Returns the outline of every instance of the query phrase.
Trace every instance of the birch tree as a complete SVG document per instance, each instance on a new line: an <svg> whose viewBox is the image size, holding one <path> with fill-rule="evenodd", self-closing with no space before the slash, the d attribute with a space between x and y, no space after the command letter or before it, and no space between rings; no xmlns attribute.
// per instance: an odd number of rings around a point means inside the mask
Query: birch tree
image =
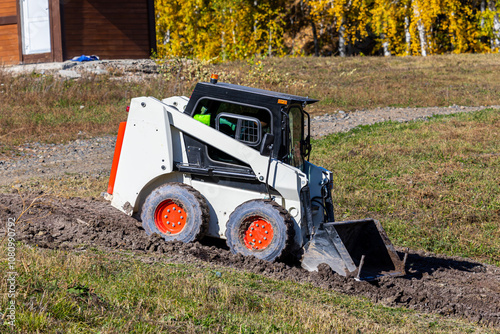
<svg viewBox="0 0 500 334"><path fill-rule="evenodd" d="M421 5L418 0L414 0L412 4L413 12L414 17L418 31L418 36L420 44L420 53L423 57L427 56L427 41L425 31L425 27L422 16Z"/></svg>
<svg viewBox="0 0 500 334"><path fill-rule="evenodd" d="M491 46L491 50L494 52L498 52L500 47L500 7L497 1L491 0L489 2L489 11L491 12L492 20L492 25Z"/></svg>
<svg viewBox="0 0 500 334"><path fill-rule="evenodd" d="M401 4L399 1L375 0L371 12L371 16L369 22L374 33L379 36L378 40L382 48L384 56L391 56L393 51L395 55L399 53L397 50L400 44L398 26L399 25Z"/></svg>

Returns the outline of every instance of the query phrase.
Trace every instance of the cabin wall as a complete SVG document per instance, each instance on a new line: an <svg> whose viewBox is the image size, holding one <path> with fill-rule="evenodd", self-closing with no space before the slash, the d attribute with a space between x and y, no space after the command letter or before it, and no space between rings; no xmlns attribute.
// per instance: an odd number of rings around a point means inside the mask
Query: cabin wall
<svg viewBox="0 0 500 334"><path fill-rule="evenodd" d="M95 55L103 59L129 59L148 58L155 47L151 45L152 41L150 32L152 19L154 21L154 15L151 15L153 0L72 0L70 1L61 1L62 32L63 40L63 59L70 59L76 56L85 55ZM154 22L152 27L154 29Z"/></svg>
<svg viewBox="0 0 500 334"><path fill-rule="evenodd" d="M7 65L16 64L20 62L19 40L17 6L17 0L1 0L0 3L0 65Z"/></svg>

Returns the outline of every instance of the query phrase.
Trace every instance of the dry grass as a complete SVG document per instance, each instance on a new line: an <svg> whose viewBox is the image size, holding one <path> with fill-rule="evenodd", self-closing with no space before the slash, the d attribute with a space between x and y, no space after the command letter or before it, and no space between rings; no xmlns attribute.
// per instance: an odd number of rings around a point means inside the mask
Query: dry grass
<svg viewBox="0 0 500 334"><path fill-rule="evenodd" d="M486 333L493 330L458 319L446 318L436 315L421 313L401 308L397 309L374 304L364 299L342 295L310 286L269 279L259 275L237 272L226 268L200 267L193 264L171 264L162 259L121 253L107 254L90 248L82 252L71 252L44 250L19 244L17 248L18 258L17 276L18 294L16 301L16 333L96 333L305 333L454 333L477 332ZM0 300L1 309L5 309L8 300L5 293ZM0 323L0 332L9 333L9 327ZM0 291L7 291L6 280L1 280ZM6 264L0 263L1 271L6 270Z"/></svg>
<svg viewBox="0 0 500 334"><path fill-rule="evenodd" d="M126 119L125 108L131 98L144 95L162 98L174 95L190 95L197 81L208 81L210 72L218 72L222 81L313 97L322 101L309 109L314 115L340 109L351 110L390 106L412 106L485 105L499 104L500 98L500 54L480 55L473 54L424 57L396 57L316 58L312 57L296 58L268 58L257 61L235 62L213 65L192 61L169 60L164 63L160 74L138 83L120 79L119 72L109 76L85 76L81 79L70 81L47 75L32 74L13 77L0 69L0 149L6 150L9 146L31 141L40 141L58 142L73 139L81 132L89 136L116 133L119 122Z"/></svg>
<svg viewBox="0 0 500 334"><path fill-rule="evenodd" d="M109 174L101 176L92 173L84 174L73 174L67 173L63 176L49 177L37 177L21 182L17 182L13 185L0 186L0 193L39 193L41 192L48 195L65 198L76 197L90 198L88 197L100 198L101 193L107 190L109 179Z"/></svg>
<svg viewBox="0 0 500 334"><path fill-rule="evenodd" d="M162 96L161 92L169 90L170 84L160 79L138 83L121 81L109 76L100 77L94 76L88 76L74 81L66 80L49 75L38 75L34 74L15 77L10 76L0 71L0 81L3 85L0 95L0 143L6 145L14 145L32 141L59 142L77 138L77 134L90 136L116 133L119 122L126 120L127 115L125 110L132 97L145 95Z"/></svg>
<svg viewBox="0 0 500 334"><path fill-rule="evenodd" d="M245 84L256 84L261 87L316 98L322 101L317 105L313 105L311 111L315 113L331 112L338 109L353 110L392 106L400 107L447 106L455 104L475 106L500 104L500 55L475 55L451 55L427 57L363 57L341 58L330 57L318 58L311 57L299 58L273 58L263 60L260 65L252 66L242 63L229 63L218 66L235 82Z"/></svg>

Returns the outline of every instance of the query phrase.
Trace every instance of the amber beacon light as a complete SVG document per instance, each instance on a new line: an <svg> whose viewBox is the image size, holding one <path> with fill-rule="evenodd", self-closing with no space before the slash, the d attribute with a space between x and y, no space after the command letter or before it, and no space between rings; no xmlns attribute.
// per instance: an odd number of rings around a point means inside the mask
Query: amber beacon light
<svg viewBox="0 0 500 334"><path fill-rule="evenodd" d="M218 74L212 74L210 79L210 83L215 84L217 83L219 75L218 77Z"/></svg>

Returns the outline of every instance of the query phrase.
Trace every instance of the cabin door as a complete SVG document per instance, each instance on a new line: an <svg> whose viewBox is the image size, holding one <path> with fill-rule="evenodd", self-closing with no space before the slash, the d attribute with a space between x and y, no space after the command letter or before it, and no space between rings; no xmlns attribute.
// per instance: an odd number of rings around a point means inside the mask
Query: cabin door
<svg viewBox="0 0 500 334"><path fill-rule="evenodd" d="M59 0L19 0L20 8L21 29L20 29L22 45L21 50L22 63L32 63L43 62L62 61L62 49L60 25L60 15Z"/></svg>
<svg viewBox="0 0 500 334"><path fill-rule="evenodd" d="M22 24L22 41L23 55L27 55L51 53L51 38L50 23L49 0L21 0Z"/></svg>

